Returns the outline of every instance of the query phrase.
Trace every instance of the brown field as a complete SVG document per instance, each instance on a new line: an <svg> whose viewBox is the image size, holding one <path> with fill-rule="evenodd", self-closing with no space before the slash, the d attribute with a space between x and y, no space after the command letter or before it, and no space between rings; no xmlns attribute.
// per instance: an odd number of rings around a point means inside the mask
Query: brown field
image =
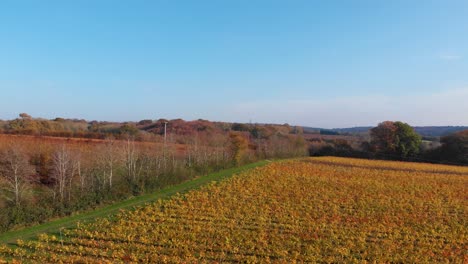
<svg viewBox="0 0 468 264"><path fill-rule="evenodd" d="M5 134L0 134L0 150L6 145L12 143L21 145L26 150L34 151L40 149L53 149L58 147L64 145L73 149L77 149L93 151L97 147L105 143L107 140L99 139L77 138L54 137L50 136L17 135ZM147 151L158 150L162 150L164 147L164 143L158 142L148 142L146 141L142 142L136 141L135 144L142 149ZM187 145L168 142L166 146L169 149L174 150L177 156L183 156L187 150ZM117 140L121 145L125 144L126 140Z"/></svg>

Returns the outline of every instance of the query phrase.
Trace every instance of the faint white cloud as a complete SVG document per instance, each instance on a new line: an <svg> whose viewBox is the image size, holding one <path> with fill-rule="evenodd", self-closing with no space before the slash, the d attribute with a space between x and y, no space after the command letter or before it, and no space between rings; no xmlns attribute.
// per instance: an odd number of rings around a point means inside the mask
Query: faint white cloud
<svg viewBox="0 0 468 264"><path fill-rule="evenodd" d="M316 99L307 100L261 101L242 103L235 106L231 113L239 121L252 119L257 122L284 123L330 128L339 127L362 126L374 125L386 120L399 120L415 126L432 125L468 125L468 88L464 88L433 93L425 93L405 96L401 95L395 96L366 96L344 97L324 100Z"/></svg>
<svg viewBox="0 0 468 264"><path fill-rule="evenodd" d="M462 59L462 56L454 54L439 54L439 59L449 61L459 60Z"/></svg>

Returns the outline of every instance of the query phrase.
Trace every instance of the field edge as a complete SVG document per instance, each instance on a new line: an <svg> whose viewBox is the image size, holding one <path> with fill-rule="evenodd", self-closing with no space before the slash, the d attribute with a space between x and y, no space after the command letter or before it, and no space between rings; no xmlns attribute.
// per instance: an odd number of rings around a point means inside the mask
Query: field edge
<svg viewBox="0 0 468 264"><path fill-rule="evenodd" d="M18 239L26 240L31 239L42 233L58 233L63 228L71 228L79 222L91 221L96 218L108 217L117 213L121 210L126 210L162 199L166 199L178 193L183 193L200 187L213 181L218 181L232 176L241 172L265 165L272 161L264 160L228 169L195 178L176 185L170 186L155 192L135 197L108 205L91 211L61 218L44 223L6 232L0 235L0 244L7 244L14 245Z"/></svg>

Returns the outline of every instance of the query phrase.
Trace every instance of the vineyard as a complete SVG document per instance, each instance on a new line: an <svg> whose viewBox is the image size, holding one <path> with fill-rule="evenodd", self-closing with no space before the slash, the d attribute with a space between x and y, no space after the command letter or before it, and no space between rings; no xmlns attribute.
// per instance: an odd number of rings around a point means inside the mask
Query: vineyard
<svg viewBox="0 0 468 264"><path fill-rule="evenodd" d="M78 263L126 263L141 262L145 263L218 262L289 262L399 262L422 263L447 262L468 263L467 225L468 193L468 167L321 157L276 162L244 172L229 179L212 183L197 190L128 211L122 211L114 217L99 219L92 223L79 225L72 229L65 229L57 234L43 234L33 241L18 241L15 247L0 245L0 258L9 261L46 263L55 262Z"/></svg>

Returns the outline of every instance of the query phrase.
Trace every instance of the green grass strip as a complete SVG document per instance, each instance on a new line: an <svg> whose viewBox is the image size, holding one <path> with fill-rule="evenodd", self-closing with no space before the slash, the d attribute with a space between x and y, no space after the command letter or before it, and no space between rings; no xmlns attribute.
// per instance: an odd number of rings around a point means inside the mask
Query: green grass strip
<svg viewBox="0 0 468 264"><path fill-rule="evenodd" d="M156 192L135 197L100 208L92 211L65 217L42 224L32 226L17 230L10 231L0 234L0 243L8 243L13 244L19 239L26 240L35 239L38 234L45 233L58 233L60 229L73 227L79 222L84 222L91 221L98 218L111 216L123 209L131 209L137 206L160 199L167 198L177 193L183 193L211 182L221 180L243 171L267 164L270 161L262 161L238 167L232 168L224 170L204 176L199 177L182 183L177 185L173 185Z"/></svg>

